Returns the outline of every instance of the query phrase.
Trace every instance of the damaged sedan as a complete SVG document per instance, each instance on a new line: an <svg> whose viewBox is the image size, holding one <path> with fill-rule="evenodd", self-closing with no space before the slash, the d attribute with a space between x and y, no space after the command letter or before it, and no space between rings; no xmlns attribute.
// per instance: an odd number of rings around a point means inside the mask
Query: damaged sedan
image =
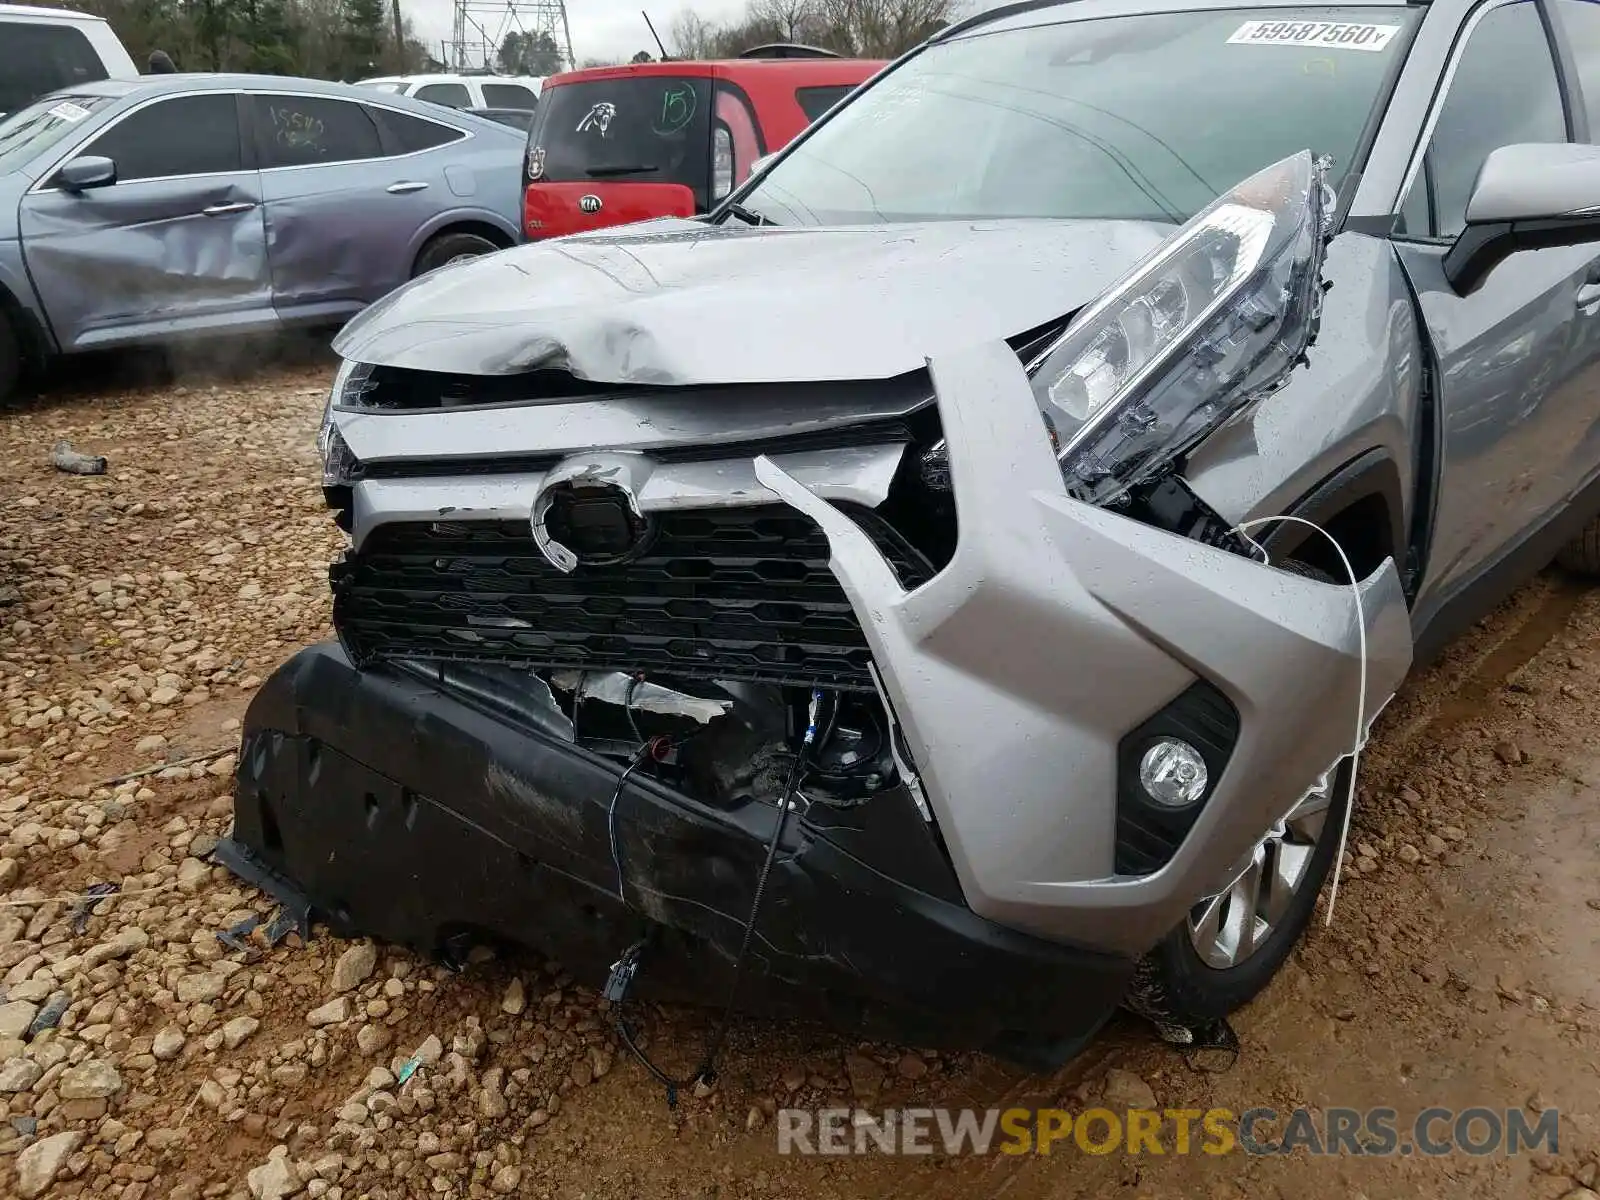
<svg viewBox="0 0 1600 1200"><path fill-rule="evenodd" d="M59 356L123 347L339 325L374 300L419 274L512 245L519 229L521 137L503 125L422 102L314 80L223 74L161 74L133 79L76 83L0 120L0 402L26 374Z"/></svg>
<svg viewBox="0 0 1600 1200"><path fill-rule="evenodd" d="M1203 1041L1274 976L1337 877L1363 741L1412 665L1559 553L1573 568L1600 568L1600 151L1600 7L1582 0L1278 6L1084 0L1002 7L945 30L837 108L705 219L657 221L523 247L414 281L351 322L320 436L326 496L350 546L331 572L337 641L301 652L268 680L247 714L227 863L304 912L456 962L483 943L537 947L625 1004L639 992L822 1015L844 1027L922 1044L979 1047L1042 1066L1075 1054L1120 1004L1151 1017L1171 1040Z"/></svg>

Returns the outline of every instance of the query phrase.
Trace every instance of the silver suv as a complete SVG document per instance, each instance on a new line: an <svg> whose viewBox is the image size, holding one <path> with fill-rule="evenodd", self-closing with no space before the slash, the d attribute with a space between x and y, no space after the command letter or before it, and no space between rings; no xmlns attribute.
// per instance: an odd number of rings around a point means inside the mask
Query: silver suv
<svg viewBox="0 0 1600 1200"><path fill-rule="evenodd" d="M357 930L453 955L484 937L529 942L623 994L634 981L705 995L717 979L911 1040L987 1046L1039 1063L1072 1054L1121 1002L1192 1038L1264 987L1302 933L1340 856L1361 742L1412 665L1558 553L1593 571L1600 489L1600 4L1579 0L1286 6L1081 0L1002 7L945 31L862 88L703 221L664 220L522 248L411 283L350 324L322 436L327 494L351 545L332 573L338 643L303 651L268 682L248 714L230 862Z"/></svg>

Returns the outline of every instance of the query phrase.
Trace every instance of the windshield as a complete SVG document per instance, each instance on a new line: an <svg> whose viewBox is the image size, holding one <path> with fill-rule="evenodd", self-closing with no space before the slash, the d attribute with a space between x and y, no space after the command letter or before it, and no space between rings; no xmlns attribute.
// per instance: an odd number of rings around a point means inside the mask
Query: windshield
<svg viewBox="0 0 1600 1200"><path fill-rule="evenodd" d="M369 82L363 81L359 86L373 90L391 93L402 93L406 84L395 82Z"/></svg>
<svg viewBox="0 0 1600 1200"><path fill-rule="evenodd" d="M694 189L700 206L704 208L710 173L710 79L651 75L587 81L547 88L540 97L529 140L528 173L529 182L642 182L683 184Z"/></svg>
<svg viewBox="0 0 1600 1200"><path fill-rule="evenodd" d="M1195 11L1109 18L972 35L931 47L856 97L739 197L744 209L782 224L808 225L972 218L1111 218L1184 221L1234 184L1280 159L1308 148L1333 159L1330 183L1341 180L1416 14L1412 9L1369 8L1270 9Z"/></svg>
<svg viewBox="0 0 1600 1200"><path fill-rule="evenodd" d="M116 98L100 95L58 95L47 98L0 121L0 174L7 174L17 170L67 136L93 113L113 103Z"/></svg>

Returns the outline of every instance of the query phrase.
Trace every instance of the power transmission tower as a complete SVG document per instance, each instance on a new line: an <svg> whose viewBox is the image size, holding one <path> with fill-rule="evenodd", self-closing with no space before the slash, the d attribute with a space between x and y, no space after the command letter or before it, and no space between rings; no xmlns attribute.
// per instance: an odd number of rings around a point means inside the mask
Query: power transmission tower
<svg viewBox="0 0 1600 1200"><path fill-rule="evenodd" d="M511 32L547 35L559 49L563 69L575 66L566 9L564 0L454 0L453 38L445 47L452 69L461 72L493 70L504 37Z"/></svg>

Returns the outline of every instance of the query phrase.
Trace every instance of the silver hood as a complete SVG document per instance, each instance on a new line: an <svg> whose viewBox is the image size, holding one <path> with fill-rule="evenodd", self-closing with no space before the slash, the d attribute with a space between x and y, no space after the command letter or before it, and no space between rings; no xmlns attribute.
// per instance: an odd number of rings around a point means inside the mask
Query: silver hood
<svg viewBox="0 0 1600 1200"><path fill-rule="evenodd" d="M922 368L929 357L958 346L1008 338L1064 317L1088 302L1173 232L1166 224L1108 220L964 222L845 228L731 228L669 219L528 245L433 272L397 290L354 319L333 343L341 356L366 363L461 374L506 375L543 367L602 383L668 386L883 379Z"/></svg>

